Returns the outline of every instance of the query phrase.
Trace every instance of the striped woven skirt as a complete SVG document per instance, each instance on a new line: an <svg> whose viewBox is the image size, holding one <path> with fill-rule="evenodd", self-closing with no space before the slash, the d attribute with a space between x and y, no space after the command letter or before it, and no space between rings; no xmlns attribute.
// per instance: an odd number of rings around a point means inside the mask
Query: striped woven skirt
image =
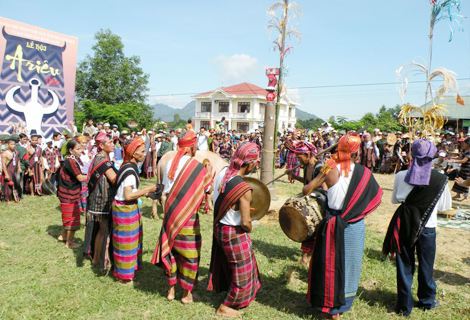
<svg viewBox="0 0 470 320"><path fill-rule="evenodd" d="M80 228L80 204L78 200L77 202L71 203L62 203L60 204L61 208L63 227L64 229L68 231L72 231L79 230Z"/></svg>
<svg viewBox="0 0 470 320"><path fill-rule="evenodd" d="M171 263L171 275L168 279L168 283L171 287L177 283L185 290L192 291L195 284L197 283L198 269L200 259L201 243L201 237L199 219L197 212L192 215L192 216L182 228L174 240L170 254L169 252Z"/></svg>
<svg viewBox="0 0 470 320"><path fill-rule="evenodd" d="M112 214L113 224L112 235L114 266L114 276L119 279L124 280L130 280L134 278L134 274L136 270L141 270L142 266L142 246L143 234L141 214L139 209L137 203L114 200L112 206Z"/></svg>
<svg viewBox="0 0 470 320"><path fill-rule="evenodd" d="M231 280L229 290L223 304L229 307L241 308L246 307L254 300L257 292L261 285L259 273L252 247L252 242L250 236L239 226L230 226L218 224L215 229L217 241L223 249L231 271Z"/></svg>
<svg viewBox="0 0 470 320"><path fill-rule="evenodd" d="M459 171L457 175L457 177L461 177L464 180L470 178L470 164L464 163L466 164L462 164ZM456 183L455 182L452 188L452 191L458 193L462 193L466 196L467 196L469 192L469 188L467 187L461 186Z"/></svg>
<svg viewBox="0 0 470 320"><path fill-rule="evenodd" d="M333 314L343 313L350 310L358 289L361 272L365 239L365 226L364 219L363 219L355 223L348 225L344 232L345 254L345 300L346 304L337 309L333 309L328 313Z"/></svg>
<svg viewBox="0 0 470 320"><path fill-rule="evenodd" d="M295 153L289 151L287 155L287 160L286 169L291 169L298 165L299 163L298 159ZM294 170L294 174L298 176L299 176L300 172L300 167Z"/></svg>
<svg viewBox="0 0 470 320"><path fill-rule="evenodd" d="M81 213L86 213L87 209L87 205L86 205L88 194L88 190L87 183L85 182L81 182L81 190L80 207Z"/></svg>

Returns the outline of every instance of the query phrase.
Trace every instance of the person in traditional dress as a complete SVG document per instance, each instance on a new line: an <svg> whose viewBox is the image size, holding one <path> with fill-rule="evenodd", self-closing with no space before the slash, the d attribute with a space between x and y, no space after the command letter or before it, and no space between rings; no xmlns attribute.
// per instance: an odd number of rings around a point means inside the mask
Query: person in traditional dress
<svg viewBox="0 0 470 320"><path fill-rule="evenodd" d="M46 143L46 147L43 152L42 156L43 160L43 165L45 172L45 179L50 181L54 187L56 183L56 172L58 171L60 164L57 154L53 147L53 141L49 139Z"/></svg>
<svg viewBox="0 0 470 320"><path fill-rule="evenodd" d="M398 300L396 306L396 313L408 316L415 304L412 293L413 276L415 268L415 250L418 258L418 302L416 306L426 311L440 305L436 298L436 284L433 278L433 269L436 252L436 241L437 211L442 212L448 210L452 207L452 201L447 182L447 177L436 170L432 170L432 160L437 150L434 144L428 140L418 139L412 145L412 152L413 161L409 170L402 171L396 174L392 197L392 203L396 204L401 203L391 220L383 245L383 255L391 254L396 257L397 277L397 290Z"/></svg>
<svg viewBox="0 0 470 320"><path fill-rule="evenodd" d="M89 169L94 152L90 152L88 147L89 139L87 136L81 135L74 138L82 145L82 152L79 158L82 172L84 175L88 174ZM86 206L88 194L88 187L86 181L83 181L81 187L81 199L80 204L82 214L86 214Z"/></svg>
<svg viewBox="0 0 470 320"><path fill-rule="evenodd" d="M370 170L373 170L376 164L376 162L379 157L379 152L375 142L372 141L370 133L367 132L362 135L363 141L360 150L360 164Z"/></svg>
<svg viewBox="0 0 470 320"><path fill-rule="evenodd" d="M293 173L292 177L293 176L299 176L300 172L300 167L296 168L299 164L299 161L297 157L295 152L294 147L295 140L294 140L288 136L288 137L285 142L285 147L287 150L287 160L286 169L292 171ZM290 177L289 178L290 183L294 183L296 180Z"/></svg>
<svg viewBox="0 0 470 320"><path fill-rule="evenodd" d="M153 133L153 131L149 131L149 135L148 135L146 140L145 143L146 152L144 162L143 162L141 175L146 179L154 178L155 174L155 170L154 163L156 147L155 146L155 136Z"/></svg>
<svg viewBox="0 0 470 320"><path fill-rule="evenodd" d="M42 160L42 148L38 144L38 135L31 135L31 142L30 146L27 150L28 172L25 176L25 187L29 187L30 194L33 198L35 194L42 195L42 181L43 177Z"/></svg>
<svg viewBox="0 0 470 320"><path fill-rule="evenodd" d="M157 186L153 184L143 189L139 190L140 181L138 170L138 163L143 161L145 157L145 143L140 137L124 141L125 159L117 175L115 187L116 191L112 205L112 219L113 223L112 232L113 258L114 268L113 272L114 276L120 283L137 285L138 283L134 281L135 271L142 269L142 253L143 233L141 213L138 203L138 199L144 196L148 197L149 193L155 192Z"/></svg>
<svg viewBox="0 0 470 320"><path fill-rule="evenodd" d="M82 150L81 144L75 140L70 140L66 145L68 157L63 162L59 174L58 193L57 193L60 203L62 215L63 229L61 234L58 238L59 241L65 241L65 246L68 248L77 248L81 246L73 241L75 231L80 229L80 214L81 210L80 206L81 194L81 182L86 181L86 176L82 172L79 160Z"/></svg>
<svg viewBox="0 0 470 320"><path fill-rule="evenodd" d="M303 165L303 177L298 176L294 174L293 170L286 170L286 173L289 174L289 180L296 180L303 183L304 186L310 183L319 173L323 165L322 161L317 161L314 156L317 152L316 147L312 143L304 141L299 141L293 144L294 151L298 159L299 163ZM303 254L301 259L299 262L304 265L308 266L309 256L313 251L313 238L307 240L302 243L301 250ZM326 185L324 184L320 187L327 189Z"/></svg>
<svg viewBox="0 0 470 320"><path fill-rule="evenodd" d="M249 234L252 230L250 207L252 194L250 186L243 180L243 176L253 171L259 160L260 149L255 143L247 142L236 150L230 166L222 169L216 178L214 186L214 226L212 250L210 269L210 279L208 290L213 290L217 292L228 291L224 300L217 310L217 316L236 317L241 314L237 309L247 307L254 299L261 285L259 273Z"/></svg>
<svg viewBox="0 0 470 320"><path fill-rule="evenodd" d="M22 133L18 135L11 135L17 144L14 149L18 152L19 163L21 170L19 177L19 181L17 181L17 191L19 198L23 199L23 195L25 178L24 179L25 171L27 174L28 165L28 161L24 158L27 153L28 143L28 138L26 134Z"/></svg>
<svg viewBox="0 0 470 320"><path fill-rule="evenodd" d="M364 218L379 206L383 192L374 178L370 170L354 162L361 144L361 137L356 134L348 134L340 139L338 143L338 152L332 156L330 160L326 161L319 175L303 188L303 192L306 196L324 183L328 186L328 211L316 229L316 235L310 267L309 278L308 299L314 308L326 318L337 319L352 306L359 284L365 237L365 229Z"/></svg>
<svg viewBox="0 0 470 320"><path fill-rule="evenodd" d="M167 199L164 205L164 219L161 231L152 260L152 264L160 266L168 277L169 288L167 298L170 301L175 299L175 288L177 281L184 290L181 302L186 303L194 302L192 292L197 280L199 262L200 258L201 238L198 209L206 193L211 191L213 172L212 166L209 162L204 166L194 158L197 150L197 137L193 130L180 133L178 144L179 149L175 157L167 163L163 177L164 193Z"/></svg>
<svg viewBox="0 0 470 320"><path fill-rule="evenodd" d="M461 178L464 180L470 178L470 138L468 138L461 143L462 159L448 159L446 163L453 164L461 164L459 171L456 178ZM458 184L454 182L454 186L452 187L452 191L457 193L452 199L460 199L462 193L464 197L461 201L469 201L468 192L469 194L469 188Z"/></svg>
<svg viewBox="0 0 470 320"><path fill-rule="evenodd" d="M231 142L230 141L230 136L226 133L223 137L223 142L218 145L218 148L216 152L222 159L230 163L233 152L235 151L233 146Z"/></svg>
<svg viewBox="0 0 470 320"><path fill-rule="evenodd" d="M382 153L380 164L381 162L380 169L380 173L382 173L387 174L391 172L391 166L393 158L393 146L385 142L382 147Z"/></svg>
<svg viewBox="0 0 470 320"><path fill-rule="evenodd" d="M15 150L15 141L10 137L7 141L7 149L3 151L1 155L2 177L2 197L4 201L9 202L12 200L18 201L21 199L17 196L15 197L19 182L16 178L17 174L22 172L20 165L18 151Z"/></svg>
<svg viewBox="0 0 470 320"><path fill-rule="evenodd" d="M106 270L110 270L111 265L110 238L112 226L111 210L111 206L113 199L112 184L114 184L117 176L112 163L109 158L110 153L114 150L113 138L101 132L96 136L95 141L98 152L92 159L87 180L88 193L85 238L83 248L83 253L91 258L94 265L99 265Z"/></svg>

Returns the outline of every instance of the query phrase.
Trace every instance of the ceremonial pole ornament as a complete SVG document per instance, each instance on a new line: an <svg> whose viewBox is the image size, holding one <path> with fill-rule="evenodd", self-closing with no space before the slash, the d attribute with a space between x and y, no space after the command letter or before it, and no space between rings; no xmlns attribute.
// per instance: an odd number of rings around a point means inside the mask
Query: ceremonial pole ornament
<svg viewBox="0 0 470 320"><path fill-rule="evenodd" d="M287 72L284 66L284 58L294 47L287 45L286 49L286 38L292 39L293 38L300 42L301 37L301 33L296 30L291 26L290 29L287 28L292 19L298 18L301 14L301 8L294 2L289 4L289 0L284 0L273 4L267 11L267 15L271 17L271 19L268 23L267 30L269 31L273 29L277 31L279 34L277 38L274 42L274 50L278 50L280 55L280 66L278 70L278 74L279 78L277 84L277 98L275 108L275 119L273 137L272 143L274 150L277 148L277 138L279 113L281 101L281 98L285 95L286 91L284 83L284 78ZM275 164L275 156L272 163L265 169L274 172ZM276 14L278 9L282 9L282 17L278 18ZM272 94L267 93L272 98Z"/></svg>
<svg viewBox="0 0 470 320"><path fill-rule="evenodd" d="M446 114L448 111L445 104L436 105L434 97L435 93L441 99L445 93L451 93L455 94L457 98L457 102L463 105L463 101L458 94L458 84L455 73L445 68L441 67L431 71L433 40L434 27L437 22L449 19L450 35L449 42L452 41L454 28L456 26L462 31L461 23L464 16L458 14L460 11L461 0L444 0L442 1L430 0L431 10L429 44L428 64L415 62L403 65L396 70L397 76L403 78L398 89L401 96L403 104L399 116L403 120L403 124L411 130L414 136L417 130L420 130L422 135L420 138L425 138L428 133L433 134L441 129L447 120ZM424 109L415 104L405 103L405 97L410 78L419 74L425 75L426 79L425 102ZM437 92L433 89L432 81L436 79L441 79L443 83ZM431 102L431 107L426 110L425 106L429 98Z"/></svg>

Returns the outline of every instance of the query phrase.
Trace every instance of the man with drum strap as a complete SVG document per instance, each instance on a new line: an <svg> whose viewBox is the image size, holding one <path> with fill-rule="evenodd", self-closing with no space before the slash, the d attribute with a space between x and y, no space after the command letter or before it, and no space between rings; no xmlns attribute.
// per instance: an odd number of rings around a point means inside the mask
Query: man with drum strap
<svg viewBox="0 0 470 320"><path fill-rule="evenodd" d="M316 229L316 237L310 266L309 279L308 299L314 308L322 313L325 318L334 319L339 319L340 315L350 309L358 288L364 247L365 231L364 218L378 207L383 193L373 176L370 170L355 162L361 143L361 137L356 134L348 134L339 140L337 153L325 163L319 175L303 188L303 193L307 195L324 183L328 186L328 204L329 210L320 222Z"/></svg>
<svg viewBox="0 0 470 320"><path fill-rule="evenodd" d="M432 160L437 150L432 141L420 139L415 141L412 145L411 152L413 159L410 169L397 173L392 194L392 203L401 203L391 220L383 246L383 253L396 255L397 279L397 291L398 299L395 312L406 316L410 314L414 305L412 290L413 277L415 266L415 250L418 260L418 289L417 294L419 299L417 306L422 309L428 310L440 305L436 298L436 284L433 278L433 269L436 251L436 241L437 211L443 212L452 208L452 201L447 182L447 177L436 170L432 170Z"/></svg>
<svg viewBox="0 0 470 320"><path fill-rule="evenodd" d="M213 241L210 268L210 278L208 290L223 291L228 291L225 299L216 311L219 316L236 317L241 314L237 309L246 307L254 300L257 292L261 285L256 260L253 252L251 239L248 233L252 231L250 208L252 193L250 186L243 180L243 176L251 172L256 166L259 160L259 147L251 142L246 142L237 149L233 157L230 167L222 169L216 178L214 189L214 224Z"/></svg>
<svg viewBox="0 0 470 320"><path fill-rule="evenodd" d="M286 173L289 174L289 180L296 180L302 182L306 185L312 181L319 173L321 168L324 165L320 162L316 162L314 155L317 153L317 149L312 143L303 141L298 141L293 143L292 150L296 155L300 164L304 166L304 174L303 178L295 174L295 171L291 170L286 170ZM313 251L313 239L310 239L303 242L302 243L301 249L303 253L300 263L308 266L309 256ZM327 188L325 184L322 185L325 191Z"/></svg>

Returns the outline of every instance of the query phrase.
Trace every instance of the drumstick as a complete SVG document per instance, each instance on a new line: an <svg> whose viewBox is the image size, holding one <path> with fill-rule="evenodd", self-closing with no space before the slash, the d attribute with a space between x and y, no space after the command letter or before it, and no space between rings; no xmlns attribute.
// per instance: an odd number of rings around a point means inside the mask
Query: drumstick
<svg viewBox="0 0 470 320"><path fill-rule="evenodd" d="M315 155L313 156L316 158L320 155L322 154L330 151L336 147L337 147L338 143L334 143L334 144L327 148L319 152ZM281 175L269 182L265 183L265 185L268 185L276 181L288 173L285 173ZM364 132L370 125L369 123L368 125L356 131L357 134ZM291 169L288 169L292 171L303 165L301 164L298 165Z"/></svg>

